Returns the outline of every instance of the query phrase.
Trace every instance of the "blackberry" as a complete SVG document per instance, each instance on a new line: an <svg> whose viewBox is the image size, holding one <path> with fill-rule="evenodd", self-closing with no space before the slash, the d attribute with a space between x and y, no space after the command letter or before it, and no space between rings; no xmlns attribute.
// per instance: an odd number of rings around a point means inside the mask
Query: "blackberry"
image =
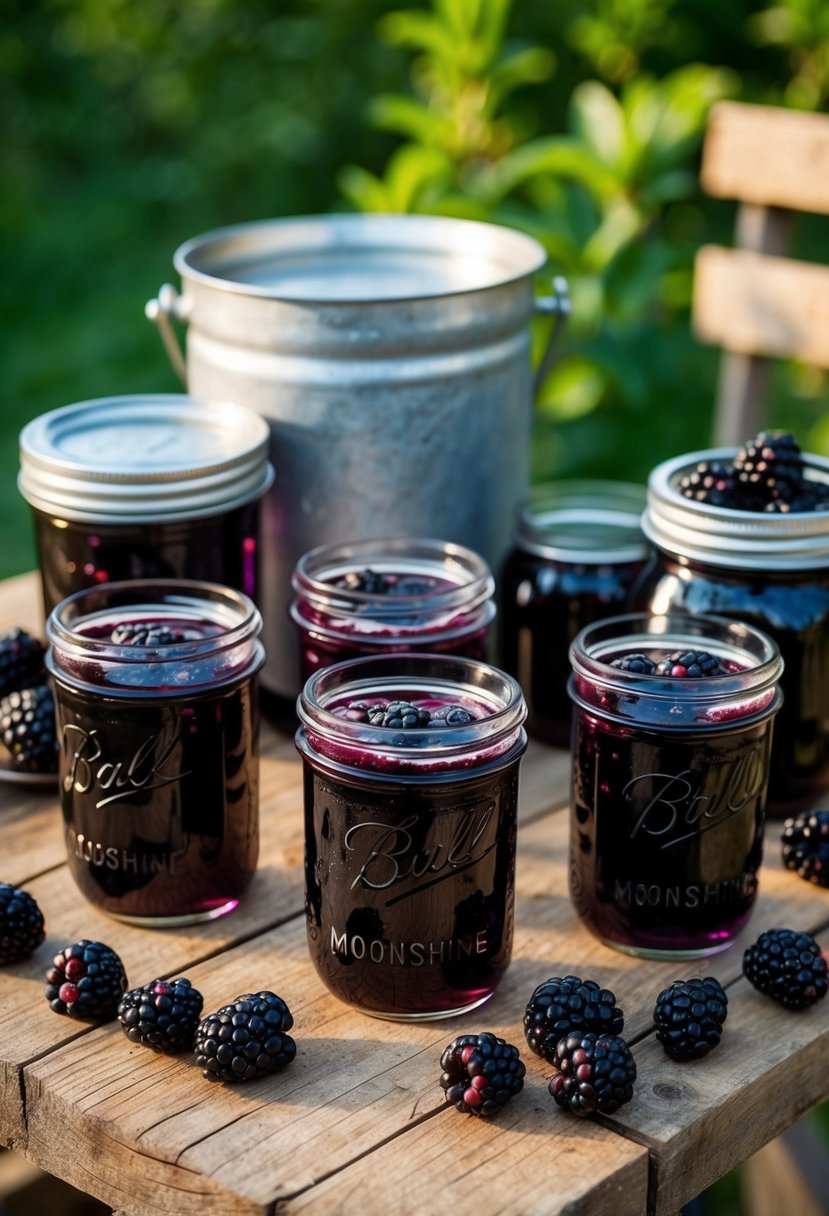
<svg viewBox="0 0 829 1216"><path fill-rule="evenodd" d="M729 507L734 506L735 486L733 471L720 462L701 461L677 483L677 490L684 496L699 502L714 506Z"/></svg>
<svg viewBox="0 0 829 1216"><path fill-rule="evenodd" d="M111 642L117 645L130 645L144 647L151 647L171 645L198 639L200 635L192 630L174 628L150 622L125 622L114 627L111 634Z"/></svg>
<svg viewBox="0 0 829 1216"><path fill-rule="evenodd" d="M394 581L388 588L388 594L395 596L422 596L431 592L435 585L433 581L415 576L402 576Z"/></svg>
<svg viewBox="0 0 829 1216"><path fill-rule="evenodd" d="M195 1036L196 1061L206 1078L215 1081L249 1081L268 1074L292 1061L296 1053L296 1043L286 1032L293 1026L293 1019L287 1005L280 997L269 991L240 995L230 1004L206 1016L199 1022Z"/></svg>
<svg viewBox="0 0 829 1216"><path fill-rule="evenodd" d="M473 716L465 707L458 705L447 705L439 708L430 714L429 724L437 727L448 726L460 726L465 725L473 721Z"/></svg>
<svg viewBox="0 0 829 1216"><path fill-rule="evenodd" d="M743 959L743 974L757 990L793 1010L798 1010L813 1004L825 996L829 985L826 962L815 939L808 933L785 929L773 929L763 932L755 943L746 949Z"/></svg>
<svg viewBox="0 0 829 1216"><path fill-rule="evenodd" d="M602 988L594 981L569 975L562 978L552 977L541 984L534 990L526 1007L523 1022L527 1042L533 1053L553 1062L558 1041L575 1031L590 1031L620 1035L624 1025L623 1013L616 1005L616 998L612 991Z"/></svg>
<svg viewBox="0 0 829 1216"><path fill-rule="evenodd" d="M54 1012L87 1021L107 1021L115 1016L122 996L127 988L127 978L120 958L111 948L102 943L84 939L67 947L55 957L53 966L46 974L45 994Z"/></svg>
<svg viewBox="0 0 829 1216"><path fill-rule="evenodd" d="M696 978L675 981L657 997L653 1016L656 1027L656 1036L666 1052L673 1059L679 1061L701 1058L709 1053L720 1041L723 1024L727 1016L727 996L719 981L712 977L700 978Z"/></svg>
<svg viewBox="0 0 829 1216"><path fill-rule="evenodd" d="M785 821L782 833L782 859L786 868L793 870L803 879L824 888L829 888L829 810L825 809L804 813Z"/></svg>
<svg viewBox="0 0 829 1216"><path fill-rule="evenodd" d="M457 1036L445 1049L440 1058L442 1073L440 1080L447 1101L463 1112L486 1118L492 1117L515 1095L523 1088L526 1069L519 1056L518 1048L489 1032Z"/></svg>
<svg viewBox="0 0 829 1216"><path fill-rule="evenodd" d="M621 670L628 671L636 674L651 675L655 673L656 669L656 664L650 657L640 653L636 653L625 655L612 661L611 665Z"/></svg>
<svg viewBox="0 0 829 1216"><path fill-rule="evenodd" d="M683 678L698 678L725 674L724 669L718 659L707 652L701 651L690 650L681 652L676 652L667 656L656 665L656 675Z"/></svg>
<svg viewBox="0 0 829 1216"><path fill-rule="evenodd" d="M203 1004L202 995L184 978L169 980L155 979L141 988L131 990L122 997L117 1010L118 1019L127 1037L131 1042L147 1046L158 1052L171 1054L192 1048Z"/></svg>
<svg viewBox="0 0 829 1216"><path fill-rule="evenodd" d="M45 673L44 663L45 647L41 642L19 626L0 636L0 697L10 692L42 681Z"/></svg>
<svg viewBox="0 0 829 1216"><path fill-rule="evenodd" d="M44 918L34 898L25 891L5 883L0 883L0 965L17 962L28 957L41 944L45 937Z"/></svg>
<svg viewBox="0 0 829 1216"><path fill-rule="evenodd" d="M396 700L390 702L386 705L378 704L368 708L369 719L372 725L384 727L409 729L422 728L429 725L431 715L428 710L421 709L406 701Z"/></svg>
<svg viewBox="0 0 829 1216"><path fill-rule="evenodd" d="M370 722L369 711L371 707L367 706L365 702L355 701L346 706L343 712L343 716L347 720L362 723L366 723Z"/></svg>
<svg viewBox="0 0 829 1216"><path fill-rule="evenodd" d="M351 571L338 580L336 585L343 589L369 595L387 594L392 586L391 582L382 574L368 568L362 571Z"/></svg>
<svg viewBox="0 0 829 1216"><path fill-rule="evenodd" d="M794 436L787 432L777 431L766 432L762 431L745 445L734 459L734 474L739 492L753 498L758 495L765 504L777 501L790 502L798 494L803 478L804 463L800 448Z"/></svg>
<svg viewBox="0 0 829 1216"><path fill-rule="evenodd" d="M582 1116L594 1113L612 1114L631 1099L636 1075L636 1063L625 1040L615 1035L576 1031L559 1040L552 1061L558 1070L549 1083L549 1091L558 1105Z"/></svg>
<svg viewBox="0 0 829 1216"><path fill-rule="evenodd" d="M0 738L9 755L12 767L20 772L37 773L57 773L58 747L53 696L49 685L41 684L35 687L12 691L0 700Z"/></svg>

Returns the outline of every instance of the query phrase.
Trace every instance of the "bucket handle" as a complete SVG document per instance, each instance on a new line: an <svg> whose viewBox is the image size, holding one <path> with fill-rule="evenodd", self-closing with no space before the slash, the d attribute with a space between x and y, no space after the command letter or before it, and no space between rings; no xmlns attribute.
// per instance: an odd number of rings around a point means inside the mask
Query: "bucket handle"
<svg viewBox="0 0 829 1216"><path fill-rule="evenodd" d="M187 371L185 357L172 323L172 318L184 322L188 320L190 312L190 301L184 296L180 295L172 284L164 284L159 290L157 297L148 301L145 307L145 316L156 324L173 369L184 387L187 388Z"/></svg>
<svg viewBox="0 0 829 1216"><path fill-rule="evenodd" d="M547 343L534 375L534 393L537 398L544 381L551 368L560 336L565 323L571 312L571 304L567 280L562 276L558 275L553 278L546 292L535 297L535 311L537 315L553 316L553 321Z"/></svg>
<svg viewBox="0 0 829 1216"><path fill-rule="evenodd" d="M185 357L172 323L173 318L181 322L187 322L191 309L190 302L185 296L179 295L174 286L168 283L160 288L157 297L148 301L145 307L145 314L157 327L173 368L184 387L187 388L187 371ZM534 376L534 389L536 397L551 367L560 335L571 310L571 304L567 282L563 276L555 276L546 292L535 297L534 305L536 314L554 317L547 343Z"/></svg>

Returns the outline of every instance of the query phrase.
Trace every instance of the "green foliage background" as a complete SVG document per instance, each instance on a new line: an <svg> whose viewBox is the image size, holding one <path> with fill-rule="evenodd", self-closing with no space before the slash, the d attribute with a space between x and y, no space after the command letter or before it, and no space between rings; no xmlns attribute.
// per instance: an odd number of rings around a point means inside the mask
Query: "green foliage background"
<svg viewBox="0 0 829 1216"><path fill-rule="evenodd" d="M142 306L172 274L171 254L184 239L221 225L274 216L356 208L468 215L522 227L545 242L552 266L569 280L575 310L556 363L539 396L534 456L536 480L592 473L643 480L658 459L708 444L718 355L694 342L687 317L694 251L703 240L730 240L734 208L701 198L697 182L699 146L709 104L721 96L820 109L829 95L829 10L821 0L519 0L426 0L405 11L393 0L141 0L9 0L0 37L0 108L6 126L0 145L4 404L0 420L0 505L6 525L0 576L31 567L34 561L28 514L16 491L17 439L22 423L47 409L95 396L179 388ZM829 451L825 378L811 370L781 368L773 421L795 428L805 447ZM828 247L819 221L804 222L795 252L820 259Z"/></svg>

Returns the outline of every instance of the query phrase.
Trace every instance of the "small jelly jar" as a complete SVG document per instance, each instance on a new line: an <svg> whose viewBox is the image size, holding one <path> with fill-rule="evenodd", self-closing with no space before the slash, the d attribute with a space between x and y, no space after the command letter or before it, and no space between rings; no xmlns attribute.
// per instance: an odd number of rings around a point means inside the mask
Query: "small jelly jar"
<svg viewBox="0 0 829 1216"><path fill-rule="evenodd" d="M321 546L305 554L296 565L292 578L295 595L289 610L300 636L302 676L306 679L321 667L361 656L411 652L446 653L478 659L486 658L489 628L495 615L494 580L487 563L478 554L460 545L428 538L395 537Z"/></svg>
<svg viewBox="0 0 829 1216"><path fill-rule="evenodd" d="M62 407L34 419L21 431L19 490L32 509L46 617L63 598L98 583L142 578L180 578L228 584L258 601L259 505L275 474L268 460L269 427L257 414L231 403L203 402L181 395L150 394L93 400Z"/></svg>
<svg viewBox="0 0 829 1216"><path fill-rule="evenodd" d="M776 723L769 782L768 815L778 818L812 802L829 785L829 510L775 514L718 507L683 497L676 485L701 460L730 464L738 449L730 448L693 453L660 464L651 473L642 527L656 548L632 591L630 609L662 612L713 613L758 627L774 639L786 664L781 684L785 698ZM829 482L829 460L805 454L805 480Z"/></svg>
<svg viewBox="0 0 829 1216"><path fill-rule="evenodd" d="M517 683L508 675L480 662L449 656L403 655L355 660L323 669L308 680L297 704L301 724L295 740L304 766L306 906L309 951L320 977L335 995L366 1013L401 1021L455 1016L488 1000L510 961L514 917L514 880L519 762L526 746L524 701ZM414 706L419 719L413 727L382 725L387 706L397 700Z"/></svg>
<svg viewBox="0 0 829 1216"><path fill-rule="evenodd" d="M259 611L243 593L216 585L177 581L135 580L80 591L58 604L47 621L47 664L54 683L58 737L60 793L69 869L83 894L101 910L120 919L150 926L171 926L210 919L232 910L252 879L258 858L259 725L256 676L264 661Z"/></svg>
<svg viewBox="0 0 829 1216"><path fill-rule="evenodd" d="M570 671L568 647L582 628L595 621L625 611L630 590L650 550L639 523L646 500L645 487L627 483L585 480L537 487L519 512L513 546L505 561L499 578L500 665L518 679L527 701L529 735L565 748L570 742L571 706L566 690Z"/></svg>
<svg viewBox="0 0 829 1216"><path fill-rule="evenodd" d="M717 617L633 614L588 625L572 643L570 693L574 703L570 857L570 894L580 918L603 942L634 955L678 958L703 956L727 948L750 917L762 852L765 803L773 720L782 700L778 684L783 665L775 643L759 630ZM707 652L717 660L721 674L690 676L672 661L670 676L648 671L651 665L687 650ZM615 664L634 654L640 659L627 670Z"/></svg>

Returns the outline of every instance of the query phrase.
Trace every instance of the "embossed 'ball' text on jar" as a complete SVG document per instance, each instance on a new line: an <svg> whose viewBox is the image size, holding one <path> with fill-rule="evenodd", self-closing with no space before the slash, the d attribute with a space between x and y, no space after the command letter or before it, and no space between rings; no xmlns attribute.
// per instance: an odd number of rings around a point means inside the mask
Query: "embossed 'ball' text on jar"
<svg viewBox="0 0 829 1216"><path fill-rule="evenodd" d="M83 590L59 603L47 621L47 663L54 684L58 738L60 793L69 869L81 892L102 911L132 923L162 927L208 920L233 910L255 874L259 842L259 723L257 678L264 661L260 614L248 597L230 588L181 580L134 580Z"/></svg>
<svg viewBox="0 0 829 1216"><path fill-rule="evenodd" d="M260 501L275 477L268 458L269 427L258 415L233 403L200 401L181 394L145 394L98 399L65 406L35 418L21 431L19 490L32 509L45 615L72 593L101 583L143 578L173 578L215 582L236 588L259 602Z"/></svg>
<svg viewBox="0 0 829 1216"><path fill-rule="evenodd" d="M765 804L773 721L782 700L778 685L783 665L776 644L761 631L726 619L677 613L661 616L634 614L607 619L585 628L572 644L570 693L574 703L570 851L570 891L575 908L585 925L606 943L636 956L687 958L715 953L729 946L752 913L762 855Z"/></svg>
<svg viewBox="0 0 829 1216"><path fill-rule="evenodd" d="M301 724L296 739L304 768L306 903L309 952L319 976L336 996L366 1013L399 1021L449 1017L477 1007L491 996L509 963L512 945L519 761L526 747L525 706L519 686L509 675L478 661L440 655L403 655L353 660L321 670L307 682L297 704Z"/></svg>
<svg viewBox="0 0 829 1216"><path fill-rule="evenodd" d="M642 529L656 548L634 589L629 607L658 614L669 612L710 613L745 622L772 636L786 664L781 684L784 698L775 726L769 782L768 814L777 818L810 803L829 785L829 510L777 514L730 509L695 501L680 494L677 483L702 460L728 464L738 449L728 448L693 453L661 463L651 472ZM829 482L829 460L804 453L806 481Z"/></svg>

